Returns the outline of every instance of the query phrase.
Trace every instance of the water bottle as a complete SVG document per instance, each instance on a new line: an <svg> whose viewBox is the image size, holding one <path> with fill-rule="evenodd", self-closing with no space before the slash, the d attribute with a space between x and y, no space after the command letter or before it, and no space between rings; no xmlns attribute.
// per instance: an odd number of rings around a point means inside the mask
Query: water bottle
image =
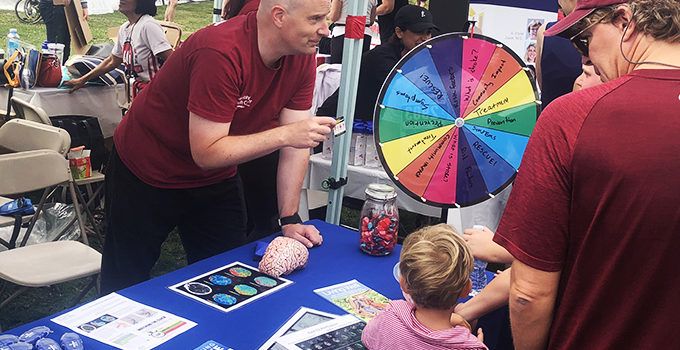
<svg viewBox="0 0 680 350"><path fill-rule="evenodd" d="M474 259L474 267L473 271L471 275L472 287L470 294L470 296L474 296L480 293L483 288L487 286L487 281L486 270L487 262L478 259Z"/></svg>
<svg viewBox="0 0 680 350"><path fill-rule="evenodd" d="M480 293L483 288L487 286L487 279L486 272L487 262L479 259L474 259L474 268L471 275L472 289L469 296L474 296ZM474 225L473 228L478 229L483 229L484 227L480 225Z"/></svg>
<svg viewBox="0 0 680 350"><path fill-rule="evenodd" d="M17 32L17 29L13 28L11 28L8 35L7 36L7 56L10 57L14 52L14 51L18 50L20 46L19 41L19 36Z"/></svg>

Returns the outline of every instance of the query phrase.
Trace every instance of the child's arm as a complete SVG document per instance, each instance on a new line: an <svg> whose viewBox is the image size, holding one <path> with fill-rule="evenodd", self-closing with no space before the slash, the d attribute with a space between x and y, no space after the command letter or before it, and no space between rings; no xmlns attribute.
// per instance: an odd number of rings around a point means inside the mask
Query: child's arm
<svg viewBox="0 0 680 350"><path fill-rule="evenodd" d="M463 236L474 257L489 262L510 264L514 259L511 254L504 248L493 241L494 232L484 226L483 229L473 228L465 229Z"/></svg>
<svg viewBox="0 0 680 350"><path fill-rule="evenodd" d="M510 283L510 268L499 274L476 296L464 303L458 304L454 310L454 315L458 314L468 321L475 320L489 312L493 311L508 303Z"/></svg>

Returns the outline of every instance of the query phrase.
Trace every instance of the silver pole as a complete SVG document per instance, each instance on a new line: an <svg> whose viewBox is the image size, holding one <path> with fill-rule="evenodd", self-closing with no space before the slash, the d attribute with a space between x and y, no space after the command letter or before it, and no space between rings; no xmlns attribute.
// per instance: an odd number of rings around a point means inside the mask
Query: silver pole
<svg viewBox="0 0 680 350"><path fill-rule="evenodd" d="M221 21L222 19L220 16L222 8L223 1L221 0L214 0L213 11L213 23L215 23Z"/></svg>
<svg viewBox="0 0 680 350"><path fill-rule="evenodd" d="M335 138L333 146L333 157L330 174L332 178L338 181L347 177L347 167L355 108L356 94L361 61L361 53L363 45L363 34L361 39L344 39L344 46L342 60L343 69L342 69L337 116L344 117L347 132ZM329 190L328 203L326 217L327 222L338 225L340 221L344 186ZM349 14L355 16L366 15L367 0L345 0L350 4Z"/></svg>

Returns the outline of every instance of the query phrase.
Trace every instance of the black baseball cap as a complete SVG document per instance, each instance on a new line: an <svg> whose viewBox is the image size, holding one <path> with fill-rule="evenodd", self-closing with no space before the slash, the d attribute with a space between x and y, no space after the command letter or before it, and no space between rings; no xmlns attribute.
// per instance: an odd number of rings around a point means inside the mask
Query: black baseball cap
<svg viewBox="0 0 680 350"><path fill-rule="evenodd" d="M415 33L421 33L431 29L438 30L440 29L433 23L433 17L430 11L422 7L414 5L406 5L399 9L395 17L395 26Z"/></svg>

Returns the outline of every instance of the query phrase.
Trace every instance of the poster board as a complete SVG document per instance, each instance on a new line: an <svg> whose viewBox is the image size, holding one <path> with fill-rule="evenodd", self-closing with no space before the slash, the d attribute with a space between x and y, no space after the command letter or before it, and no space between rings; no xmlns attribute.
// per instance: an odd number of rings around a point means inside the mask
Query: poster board
<svg viewBox="0 0 680 350"><path fill-rule="evenodd" d="M90 46L89 44L93 38L88 22L84 18L82 6L80 0L72 0L65 8L65 13L71 38L71 52L75 54L82 54L86 53Z"/></svg>
<svg viewBox="0 0 680 350"><path fill-rule="evenodd" d="M469 18L476 22L475 27L475 33L491 37L499 41L509 47L529 65L534 65L536 57L536 34L540 26L548 22L557 21L557 12L549 11L542 9L526 8L493 4L471 3L469 10Z"/></svg>

